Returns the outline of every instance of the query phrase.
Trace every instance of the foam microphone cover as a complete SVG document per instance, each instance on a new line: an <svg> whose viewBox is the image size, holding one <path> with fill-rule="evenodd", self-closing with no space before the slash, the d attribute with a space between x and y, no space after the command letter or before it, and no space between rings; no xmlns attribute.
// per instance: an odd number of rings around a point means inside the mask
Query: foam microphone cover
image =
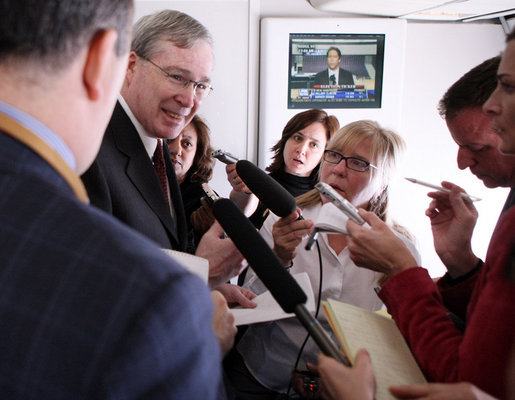
<svg viewBox="0 0 515 400"><path fill-rule="evenodd" d="M241 160L236 163L236 170L239 176L252 192L275 214L280 217L285 217L296 210L296 203L295 199L289 192L270 176L252 163L247 160Z"/></svg>
<svg viewBox="0 0 515 400"><path fill-rule="evenodd" d="M250 221L248 220L235 203L228 199L218 199L213 205L213 213L226 233L232 240L258 276L284 311L288 313L293 313L297 305L306 303L307 297L302 289L282 264L276 255Z"/></svg>

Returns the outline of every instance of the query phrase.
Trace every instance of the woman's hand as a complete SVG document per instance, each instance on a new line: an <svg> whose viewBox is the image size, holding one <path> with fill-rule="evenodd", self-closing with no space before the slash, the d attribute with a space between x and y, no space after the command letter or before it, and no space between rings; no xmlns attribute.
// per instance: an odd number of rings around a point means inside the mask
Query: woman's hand
<svg viewBox="0 0 515 400"><path fill-rule="evenodd" d="M227 164L226 167L227 179L228 181L231 185L234 191L238 192L242 192L246 194L250 194L251 192L249 188L247 186L239 176L236 170L236 164Z"/></svg>
<svg viewBox="0 0 515 400"><path fill-rule="evenodd" d="M227 164L226 167L227 178L232 187L229 197L242 211L247 217L253 214L257 208L259 203L259 199L254 195L243 181L239 176L236 170L236 164Z"/></svg>
<svg viewBox="0 0 515 400"><path fill-rule="evenodd" d="M302 239L310 234L314 226L314 222L311 220L299 220L300 210L298 207L297 210L293 212L289 215L280 219L274 223L272 230L272 234L274 241L274 251L277 255L284 265L288 265L295 258L297 246L301 243Z"/></svg>

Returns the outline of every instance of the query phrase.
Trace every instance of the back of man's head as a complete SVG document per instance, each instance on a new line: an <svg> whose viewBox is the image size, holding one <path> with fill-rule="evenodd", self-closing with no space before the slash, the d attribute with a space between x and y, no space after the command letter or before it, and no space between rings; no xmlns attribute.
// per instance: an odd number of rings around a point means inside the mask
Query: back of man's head
<svg viewBox="0 0 515 400"><path fill-rule="evenodd" d="M32 64L40 69L45 68L50 71L57 71L67 66L75 58L82 48L92 40L98 33L111 29L117 30L118 40L116 47L117 56L123 54L128 50L134 5L132 0L20 0L12 1L2 0L0 4L0 65L8 63L15 65L23 65Z"/></svg>
<svg viewBox="0 0 515 400"><path fill-rule="evenodd" d="M165 10L140 18L136 23L133 30L133 37L131 50L141 57L149 59L154 55L155 46L158 42L163 40L171 42L175 46L181 48L188 49L192 47L197 43L203 41L213 45L213 40L208 30L198 21L194 18L182 12L173 10Z"/></svg>
<svg viewBox="0 0 515 400"><path fill-rule="evenodd" d="M449 88L440 101L438 107L439 114L446 120L452 119L462 110L467 108L480 107L484 104L494 90L497 84L497 71L500 61L500 56L496 56L485 61L473 68L464 75Z"/></svg>

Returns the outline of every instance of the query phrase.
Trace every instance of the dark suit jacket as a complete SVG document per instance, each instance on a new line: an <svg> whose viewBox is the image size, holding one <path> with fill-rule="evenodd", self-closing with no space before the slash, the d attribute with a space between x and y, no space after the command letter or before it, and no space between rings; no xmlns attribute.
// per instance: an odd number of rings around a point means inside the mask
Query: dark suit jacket
<svg viewBox="0 0 515 400"><path fill-rule="evenodd" d="M338 85L353 85L354 83L352 72L339 68ZM315 75L314 81L314 85L329 85L329 73L327 68Z"/></svg>
<svg viewBox="0 0 515 400"><path fill-rule="evenodd" d="M94 163L82 177L90 198L91 204L111 214L151 239L164 248L172 248L176 250L185 250L187 239L187 228L179 186L169 156L166 145L164 146L170 192L176 216L176 225L172 219L169 209L164 197L157 174L136 129L119 103L117 103L104 137L100 151Z"/></svg>
<svg viewBox="0 0 515 400"><path fill-rule="evenodd" d="M72 399L215 399L221 380L219 345L211 329L212 307L209 293L204 283L174 262L150 241L103 212L78 201L65 181L40 157L16 140L0 132L0 319L0 399Z"/></svg>

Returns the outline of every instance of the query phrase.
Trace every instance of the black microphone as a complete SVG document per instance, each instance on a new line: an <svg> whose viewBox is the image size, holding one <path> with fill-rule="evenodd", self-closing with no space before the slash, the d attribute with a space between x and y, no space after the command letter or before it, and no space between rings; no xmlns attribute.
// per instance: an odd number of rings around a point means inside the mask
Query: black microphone
<svg viewBox="0 0 515 400"><path fill-rule="evenodd" d="M236 170L239 176L252 192L275 214L280 217L285 217L296 210L296 202L294 197L283 187L276 181L266 173L248 160L239 160L236 164Z"/></svg>
<svg viewBox="0 0 515 400"><path fill-rule="evenodd" d="M230 199L218 199L213 205L213 213L224 230L247 260L249 264L283 310L288 313L294 313L313 338L323 353L349 366L350 364L331 339L320 324L307 309L305 305L307 297L302 289L286 269L273 251L251 223Z"/></svg>

